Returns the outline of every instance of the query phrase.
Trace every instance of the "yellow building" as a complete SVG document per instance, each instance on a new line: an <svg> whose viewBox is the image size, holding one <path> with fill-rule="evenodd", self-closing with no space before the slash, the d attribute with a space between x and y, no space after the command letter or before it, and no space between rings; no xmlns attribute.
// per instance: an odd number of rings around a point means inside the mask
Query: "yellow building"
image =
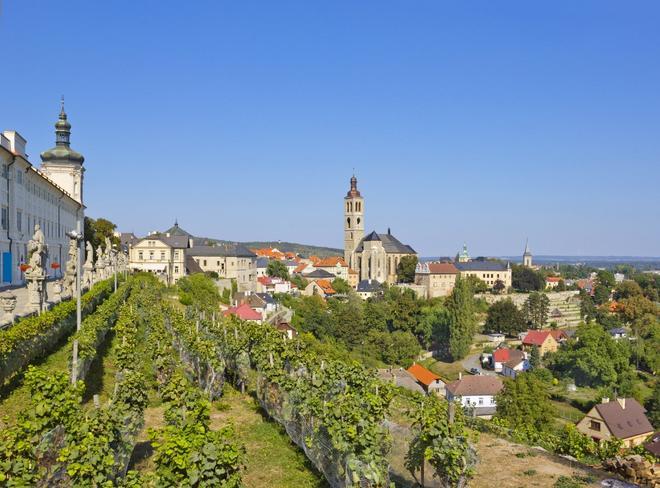
<svg viewBox="0 0 660 488"><path fill-rule="evenodd" d="M644 442L647 437L653 433L653 428L645 414L645 410L634 398L618 398L612 401L604 397L602 403L595 405L577 425L579 431L597 441L605 441L613 439L618 439L622 441L624 447L628 448L636 446Z"/></svg>
<svg viewBox="0 0 660 488"><path fill-rule="evenodd" d="M425 287L426 293L426 297L431 298L440 297L449 295L453 290L459 271L453 263L443 262L432 262L428 263L418 263L415 274L415 284Z"/></svg>

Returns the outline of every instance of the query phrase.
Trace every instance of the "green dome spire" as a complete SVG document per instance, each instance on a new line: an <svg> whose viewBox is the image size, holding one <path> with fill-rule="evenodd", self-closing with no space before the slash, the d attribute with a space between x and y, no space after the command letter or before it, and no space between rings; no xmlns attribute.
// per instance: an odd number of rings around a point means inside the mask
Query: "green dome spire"
<svg viewBox="0 0 660 488"><path fill-rule="evenodd" d="M81 164L84 162L84 157L79 153L70 148L70 142L71 124L68 122L67 115L64 109L64 96L61 99L61 108L58 120L55 124L56 142L55 147L41 153L41 158L43 162L71 162Z"/></svg>

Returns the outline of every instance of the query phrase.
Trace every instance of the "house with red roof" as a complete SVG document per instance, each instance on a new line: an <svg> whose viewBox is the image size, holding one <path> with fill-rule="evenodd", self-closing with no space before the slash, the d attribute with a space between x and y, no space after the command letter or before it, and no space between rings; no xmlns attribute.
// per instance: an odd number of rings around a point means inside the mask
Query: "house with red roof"
<svg viewBox="0 0 660 488"><path fill-rule="evenodd" d="M255 310L245 303L238 306L232 307L224 311L223 314L226 317L231 316L235 316L241 320L250 321L261 323L263 318L261 314Z"/></svg>
<svg viewBox="0 0 660 488"><path fill-rule="evenodd" d="M557 287L562 279L561 277L555 276L548 276L545 281L546 289L553 289Z"/></svg>
<svg viewBox="0 0 660 488"><path fill-rule="evenodd" d="M336 291L333 289L332 284L329 280L325 279L313 279L307 285L303 292L304 295L309 296L317 295L326 298L336 294Z"/></svg>
<svg viewBox="0 0 660 488"><path fill-rule="evenodd" d="M497 349L492 353L491 360L491 366L495 372L502 372L503 364L509 361L516 359L522 359L526 358L526 353L520 350L516 349L510 349L506 347L501 348Z"/></svg>
<svg viewBox="0 0 660 488"><path fill-rule="evenodd" d="M267 293L271 294L276 293L291 293L292 290L292 286L290 282L281 278L275 277L263 276L257 277L257 293Z"/></svg>
<svg viewBox="0 0 660 488"><path fill-rule="evenodd" d="M530 330L525 336L522 341L523 350L530 351L534 347L538 347L541 358L542 357L549 352L556 352L558 348L558 343L553 335L552 331L546 330Z"/></svg>
<svg viewBox="0 0 660 488"><path fill-rule="evenodd" d="M440 377L417 363L415 363L406 370L417 382L424 390L428 394L444 395L446 383Z"/></svg>
<svg viewBox="0 0 660 488"><path fill-rule="evenodd" d="M324 258L319 260L314 263L314 268L326 271L332 274L336 277L348 281L349 275L348 277L349 266L342 257L335 256Z"/></svg>

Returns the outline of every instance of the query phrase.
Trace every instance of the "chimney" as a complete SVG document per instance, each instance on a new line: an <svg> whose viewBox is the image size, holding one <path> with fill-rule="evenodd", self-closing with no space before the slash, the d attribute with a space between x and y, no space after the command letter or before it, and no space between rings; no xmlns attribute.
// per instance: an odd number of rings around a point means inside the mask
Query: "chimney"
<svg viewBox="0 0 660 488"><path fill-rule="evenodd" d="M601 401L602 404L606 404L609 403L610 399L607 397L603 397Z"/></svg>
<svg viewBox="0 0 660 488"><path fill-rule="evenodd" d="M9 146L8 149L15 154L23 157L27 158L25 151L27 142L19 133L15 131L8 130L1 133L7 141ZM6 147L4 139L2 145Z"/></svg>
<svg viewBox="0 0 660 488"><path fill-rule="evenodd" d="M617 398L618 403L620 404L621 408L625 410L626 406L626 398Z"/></svg>
<svg viewBox="0 0 660 488"><path fill-rule="evenodd" d="M391 235L391 230L388 226L388 233L387 231L388 235Z"/></svg>

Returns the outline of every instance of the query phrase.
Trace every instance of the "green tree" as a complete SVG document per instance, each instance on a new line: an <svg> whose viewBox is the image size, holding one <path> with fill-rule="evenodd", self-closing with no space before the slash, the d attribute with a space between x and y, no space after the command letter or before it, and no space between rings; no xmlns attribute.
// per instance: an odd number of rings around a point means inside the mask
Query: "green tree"
<svg viewBox="0 0 660 488"><path fill-rule="evenodd" d="M616 281L614 275L611 271L605 270L599 270L597 273L597 277L596 279L598 284L604 286L610 290L615 287Z"/></svg>
<svg viewBox="0 0 660 488"><path fill-rule="evenodd" d="M85 217L84 222L84 230L85 240L91 243L95 251L99 245L105 249L105 238L108 237L111 241L111 245L119 246L120 242L118 238L114 235L117 225L107 219L103 218L94 219L90 217Z"/></svg>
<svg viewBox="0 0 660 488"><path fill-rule="evenodd" d="M397 273L398 281L404 283L413 283L415 276L415 270L418 263L418 259L416 255L408 255L402 257L397 267Z"/></svg>
<svg viewBox="0 0 660 488"><path fill-rule="evenodd" d="M473 294L469 282L458 277L452 292L447 298L446 303L449 317L448 330L448 342L447 347L449 356L454 360L463 359L469 352L476 329L477 324Z"/></svg>
<svg viewBox="0 0 660 488"><path fill-rule="evenodd" d="M377 300L369 299L364 303L362 318L364 322L365 326L368 330L387 331L388 329L388 311L386 302L382 300Z"/></svg>
<svg viewBox="0 0 660 488"><path fill-rule="evenodd" d="M524 304L523 309L523 315L532 328L539 329L545 325L547 321L549 310L549 299L545 293L535 292L531 292Z"/></svg>
<svg viewBox="0 0 660 488"><path fill-rule="evenodd" d="M295 285L297 289L301 291L305 289L308 284L308 281L304 279L301 275L295 274L294 275L290 277L290 279L291 283Z"/></svg>
<svg viewBox="0 0 660 488"><path fill-rule="evenodd" d="M210 312L217 310L221 299L220 293L214 281L203 273L197 273L181 278L177 283L177 287L179 291L179 298L181 303L192 306L198 310Z"/></svg>
<svg viewBox="0 0 660 488"><path fill-rule="evenodd" d="M562 376L574 379L577 385L595 387L616 385L627 373L631 369L630 362L631 351L627 341L616 341L599 325L595 323L590 323L579 326L576 332L577 340L572 340L558 350L546 363L551 370Z"/></svg>
<svg viewBox="0 0 660 488"><path fill-rule="evenodd" d="M470 275L463 279L468 282L474 294L475 293L484 293L488 291L488 285L482 280L476 276Z"/></svg>
<svg viewBox="0 0 660 488"><path fill-rule="evenodd" d="M529 363L532 370L534 370L538 368L542 365L541 362L541 358L540 354L539 349L537 346L533 346L530 353Z"/></svg>
<svg viewBox="0 0 660 488"><path fill-rule="evenodd" d="M350 348L354 348L360 345L364 342L368 330L362 319L362 301L356 294L349 296L348 300L333 300L329 301L328 306L330 313L330 336L344 343Z"/></svg>
<svg viewBox="0 0 660 488"><path fill-rule="evenodd" d="M597 284L594 290L593 300L596 305L601 305L609 301L610 297L611 288L601 284Z"/></svg>
<svg viewBox="0 0 660 488"><path fill-rule="evenodd" d="M304 296L297 300L291 304L294 311L292 325L298 330L304 332L310 332L318 338L328 337L331 336L331 321L330 316L327 311L327 304L321 297L314 295L312 296Z"/></svg>
<svg viewBox="0 0 660 488"><path fill-rule="evenodd" d="M596 315L596 307L590 295L583 291L580 291L580 296L581 300L580 305L580 312L581 316L586 322L590 322L595 319Z"/></svg>
<svg viewBox="0 0 660 488"><path fill-rule="evenodd" d="M486 331L504 333L513 336L526 330L526 326L525 319L521 311L515 305L511 299L508 298L494 303L489 307L484 327Z"/></svg>
<svg viewBox="0 0 660 488"><path fill-rule="evenodd" d="M541 274L527 267L518 265L514 265L512 268L512 286L515 290L524 292L539 291L543 290L545 287L545 280Z"/></svg>
<svg viewBox="0 0 660 488"><path fill-rule="evenodd" d="M636 282L632 280L625 280L616 286L614 294L614 299L618 301L627 298L643 295L643 291L640 285Z"/></svg>
<svg viewBox="0 0 660 488"><path fill-rule="evenodd" d="M502 280L498 279L499 280L496 280L493 286L493 291L498 294L502 293L506 290L506 286L504 282Z"/></svg>
<svg viewBox="0 0 660 488"><path fill-rule="evenodd" d="M648 400L645 406L647 410L647 415L650 421L655 429L660 429L660 381L656 381L655 384L652 395Z"/></svg>
<svg viewBox="0 0 660 488"><path fill-rule="evenodd" d="M554 416L554 408L551 402L547 386L537 376L530 373L523 373L517 375L515 380L506 379L504 387L496 397L497 409L497 417L505 420L510 427L521 430L540 432L548 431L553 423L547 421Z"/></svg>
<svg viewBox="0 0 660 488"><path fill-rule="evenodd" d="M338 293L343 294L348 294L352 291L353 291L352 287L349 285L347 281L341 278L335 278L332 282L332 286L334 290Z"/></svg>
<svg viewBox="0 0 660 488"><path fill-rule="evenodd" d="M449 488L461 488L467 486L469 479L473 476L477 458L476 450L471 446L468 432L465 427L462 409L445 401L440 399L434 395L429 395L418 400L418 404L412 412L414 437L410 444L405 463L406 467L423 488L425 484L424 464L428 462L434 470L433 476L438 478L442 487ZM416 478L420 471L420 479Z"/></svg>
<svg viewBox="0 0 660 488"><path fill-rule="evenodd" d="M659 310L656 304L652 302L642 295L635 295L622 299L620 302L620 314L627 323L631 323L643 317L648 314L657 316Z"/></svg>
<svg viewBox="0 0 660 488"><path fill-rule="evenodd" d="M287 280L289 279L289 275L288 270L286 266L282 261L276 260L270 260L267 266L266 274L271 277L276 277Z"/></svg>
<svg viewBox="0 0 660 488"><path fill-rule="evenodd" d="M388 326L390 331L399 330L408 330L416 333L420 318L420 304L415 294L415 292L407 288L391 287L385 293L385 300L387 304L388 312Z"/></svg>

